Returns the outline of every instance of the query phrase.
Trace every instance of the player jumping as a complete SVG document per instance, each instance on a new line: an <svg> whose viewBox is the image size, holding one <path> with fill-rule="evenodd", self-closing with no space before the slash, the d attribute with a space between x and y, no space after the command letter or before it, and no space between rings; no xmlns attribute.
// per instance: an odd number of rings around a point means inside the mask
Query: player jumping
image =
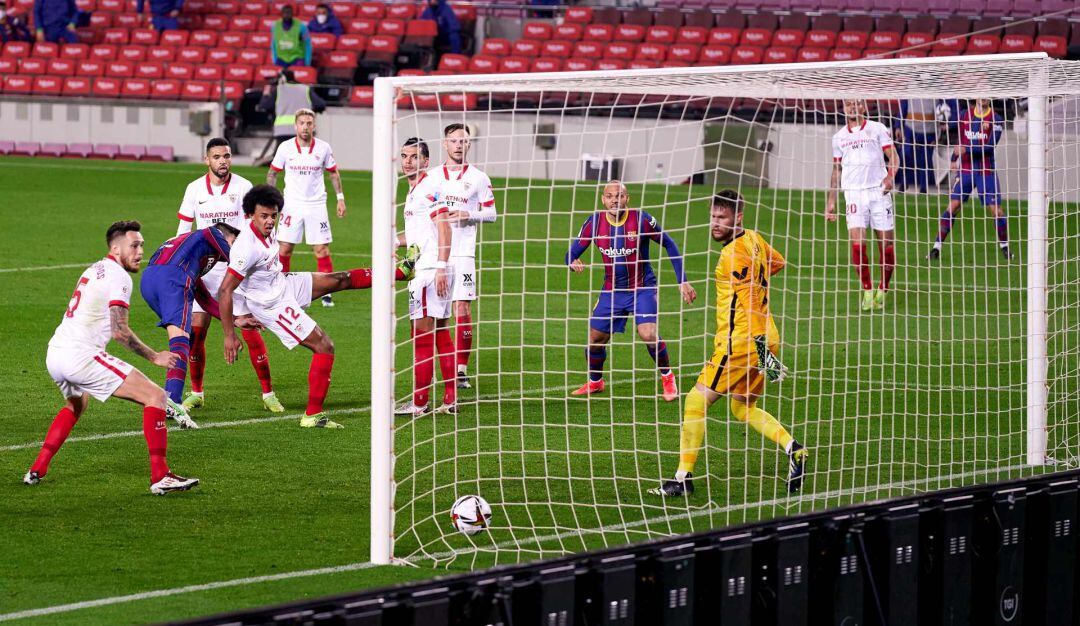
<svg viewBox="0 0 1080 626"><path fill-rule="evenodd" d="M1007 218L1001 206L1001 196L995 168L995 148L1003 132L1004 120L994 112L989 98L979 98L974 107L968 108L961 116L959 122L959 144L955 147L950 166L950 172L954 179L949 205L940 218L938 235L927 259L933 261L938 259L944 242L951 231L954 219L959 213L963 203L973 190L978 192L981 203L995 219L999 247L1006 260L1015 258L1008 246Z"/></svg>
<svg viewBox="0 0 1080 626"><path fill-rule="evenodd" d="M229 265L218 294L218 299L224 334L224 353L226 361L231 364L235 361L240 344L234 330L234 292L243 283L246 307L258 323L274 332L288 350L301 344L313 352L308 378L309 391L306 411L300 422L301 427L344 428L323 415L323 406L330 382L330 376L334 361L334 345L330 338L304 310L313 300L340 290L371 288L371 270L367 267L332 273L283 272L274 228L284 202L281 192L271 185L256 185L243 198L243 212L250 220L235 241L229 254ZM407 259L399 264L397 274L399 280L411 279L412 263Z"/></svg>
<svg viewBox="0 0 1080 626"><path fill-rule="evenodd" d="M787 376L787 369L778 359L780 336L769 309L769 278L784 268L784 258L769 246L759 233L742 227L744 200L736 191L726 190L714 197L710 215L710 228L712 239L723 244L715 273L717 296L717 331L714 341L714 354L704 367L693 389L687 394L681 431L680 462L674 478L648 492L662 496L685 496L693 493L693 472L705 433L705 416L707 409L723 395L729 395L731 411L736 417L779 445L789 456L788 492L795 493L801 488L808 452L773 416L755 405L763 393L766 378L771 382L780 382Z"/></svg>
<svg viewBox="0 0 1080 626"><path fill-rule="evenodd" d="M663 231L655 218L642 210L629 208L629 197L626 187L620 181L612 180L605 185L602 198L606 211L596 212L585 221L565 258L566 263L573 272L584 272L584 265L579 258L593 243L600 250L604 267L604 281L602 291L590 318L589 345L587 353L589 380L571 394L576 396L593 394L604 390L603 369L607 354L606 346L613 332L625 331L628 316L633 315L637 332L657 366L661 376L664 400L673 401L678 397L678 389L669 361L666 345L657 333L657 280L649 261L649 241L662 244L673 268L684 301L690 305L696 298L696 292L686 279L681 254L675 241Z"/></svg>
<svg viewBox="0 0 1080 626"><path fill-rule="evenodd" d="M166 459L167 439L165 392L133 366L107 353L105 349L111 338L158 367L173 368L179 360L178 355L167 351L157 352L142 342L128 325L129 304L132 288L131 274L138 273L143 253L143 240L138 221L123 221L111 224L106 234L109 255L86 269L79 278L65 313L49 344L46 360L48 372L65 398L66 405L54 418L38 456L22 481L28 485L37 485L48 472L50 462L88 406L90 395L102 402L113 396L143 405L143 431L149 451L151 469L150 490L155 496L189 489L199 484L199 479L179 477L171 472Z"/></svg>
<svg viewBox="0 0 1080 626"><path fill-rule="evenodd" d="M455 348L448 326L452 311L452 283L454 276L449 263L452 233L450 224L446 217L448 210L438 199L439 188L426 173L429 159L428 145L421 139L414 137L407 140L401 148L401 170L411 186L404 205L405 233L398 238L398 247L408 245L411 254L416 255L415 276L409 284L410 300L409 306L414 342L414 392L411 400L403 403L395 411L396 415L421 416L431 411L428 401L434 366L434 351L438 348L440 367L445 389L439 413L452 413L456 411Z"/></svg>
<svg viewBox="0 0 1080 626"><path fill-rule="evenodd" d="M282 267L285 272L290 272L292 251L295 245L303 241L312 246L316 259L317 271L321 273L333 273L333 265L329 246L332 236L327 210L323 172L328 172L336 194L338 218L343 218L347 212L340 174L329 143L315 137L315 113L309 109L299 109L295 115L296 135L292 141L286 141L279 146L268 170L266 181L270 186L275 186L278 172L285 171L285 183L284 194L286 205L282 211L278 232ZM334 306L329 292L321 298L323 306Z"/></svg>
<svg viewBox="0 0 1080 626"><path fill-rule="evenodd" d="M202 229L223 221L238 230L245 226L242 210L242 198L253 185L247 180L231 171L232 155L229 142L222 138L213 138L207 143L204 161L208 167L207 173L188 184L178 215L179 222L177 236L190 232L193 222L196 229ZM193 305L188 363L192 392L184 399L182 406L188 411L204 406L205 400L203 382L206 364L205 355L205 344L210 317L197 302ZM259 329L243 329L242 336L248 347L248 354L262 388L262 401L265 408L272 412L285 412L273 389L266 346ZM217 263L201 278L209 294L216 294L226 271L226 263ZM241 290L234 295L238 302L243 298Z"/></svg>
<svg viewBox="0 0 1080 626"><path fill-rule="evenodd" d="M837 190L842 187L845 199L847 226L851 243L852 262L857 269L863 291L861 310L882 309L895 266L894 236L895 216L890 195L899 165L899 159L889 129L880 123L866 119L864 102L850 99L842 103L847 124L832 137L834 164L829 185L825 214L827 221L836 221ZM875 230L882 273L881 279L875 292L872 282L869 255L866 245L866 230L871 227ZM889 159L886 167L885 156Z"/></svg>

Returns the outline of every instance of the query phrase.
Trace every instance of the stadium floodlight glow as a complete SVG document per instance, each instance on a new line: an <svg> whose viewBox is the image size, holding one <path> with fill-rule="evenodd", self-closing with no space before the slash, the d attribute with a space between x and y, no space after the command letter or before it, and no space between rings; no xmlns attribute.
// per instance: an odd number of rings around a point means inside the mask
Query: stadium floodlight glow
<svg viewBox="0 0 1080 626"><path fill-rule="evenodd" d="M774 65L378 78L374 96L371 559L474 567L525 560L861 501L1026 475L1080 462L1080 321L1080 249L1073 240L1080 224L1080 63L1055 60L1039 53ZM586 251L584 273L569 272L563 259L584 220L599 209L603 181L583 179L583 154L593 155L601 170L620 169L633 207L650 213L676 242L699 300L684 303L663 248L651 247L659 292L658 325L684 398L713 350L717 319L714 269L722 248L709 237L710 200L721 189L737 189L746 200L745 225L761 233L788 261L769 281L769 298L791 379L767 386L759 402L811 451L802 493L786 494L787 457L733 416L724 398L711 406L690 498L664 499L648 494L679 462L683 400L663 401L655 364L630 325L607 344L606 390L587 399L568 395L586 380L589 318L600 290L601 258ZM431 168L443 162L442 128L455 121L475 125L470 161L492 177L499 220L481 226L476 260L479 298L474 304L473 389L460 392L457 413L394 418L395 403L411 397L414 367L406 288L391 279L404 190L397 153L406 137L422 137L431 148ZM865 101L870 118L904 134L901 100L936 99L951 113L979 98L991 98L1003 127L993 161L1006 222L995 222L980 201L996 197L976 188L955 217L944 218L955 181L948 167L963 130L993 134L993 121L922 120L934 126L933 161L908 187L929 184L929 193L894 193L896 270L884 310L863 311L844 223L823 220L834 134L844 126L843 99ZM467 537L445 522L450 505L465 494L481 494L494 512L488 531ZM540 124L554 124L559 136L549 151L536 146ZM1006 232L1016 259L1006 261L997 244ZM948 236L934 260L926 257L942 228ZM636 246L637 232L624 232L620 245Z"/></svg>

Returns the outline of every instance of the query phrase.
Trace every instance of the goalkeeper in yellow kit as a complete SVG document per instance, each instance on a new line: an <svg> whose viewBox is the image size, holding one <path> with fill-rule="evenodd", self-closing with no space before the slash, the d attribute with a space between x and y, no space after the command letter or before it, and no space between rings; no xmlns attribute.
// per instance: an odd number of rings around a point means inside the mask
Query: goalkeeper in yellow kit
<svg viewBox="0 0 1080 626"><path fill-rule="evenodd" d="M764 390L765 382L780 382L787 376L787 368L778 360L779 333L769 311L769 278L784 268L784 258L769 246L761 235L742 226L744 201L736 191L724 190L714 197L710 214L710 227L713 240L724 243L715 272L717 296L717 330L712 358L704 367L694 387L687 395L681 429L680 462L675 478L648 492L662 496L684 496L693 493L693 470L704 438L706 409L724 395L729 396L732 413L781 447L789 457L788 491L793 494L801 488L808 452L773 416L756 405Z"/></svg>

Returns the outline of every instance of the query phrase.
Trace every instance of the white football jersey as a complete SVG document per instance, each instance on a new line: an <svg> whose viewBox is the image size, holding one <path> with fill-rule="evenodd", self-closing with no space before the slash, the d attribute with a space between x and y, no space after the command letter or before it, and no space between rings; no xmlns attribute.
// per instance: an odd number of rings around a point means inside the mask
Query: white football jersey
<svg viewBox="0 0 1080 626"><path fill-rule="evenodd" d="M241 229L231 248L227 272L240 278L244 296L247 301L271 307L286 294L286 281L279 258L279 246L275 230L267 237L263 237L249 220Z"/></svg>
<svg viewBox="0 0 1080 626"><path fill-rule="evenodd" d="M460 170L452 171L445 164L429 171L427 175L438 184L440 206L444 206L451 211L467 211L471 216L470 220L463 222L453 222L452 227L453 233L451 251L451 257L475 257L476 253L477 224L482 221L491 222L495 220L495 202L491 181L486 174L474 166L467 164Z"/></svg>
<svg viewBox="0 0 1080 626"><path fill-rule="evenodd" d="M285 185L283 193L286 201L309 203L325 202L327 196L324 181L324 172L335 172L337 167L329 143L315 137L311 146L302 147L296 137L280 144L270 166L273 170L285 172Z"/></svg>
<svg viewBox="0 0 1080 626"><path fill-rule="evenodd" d="M434 221L436 216L447 211L446 207L440 205L438 184L425 173L420 173L420 179L406 197L404 208L405 236L407 245L417 245L420 249L420 256L415 267L417 271L435 268L438 260L438 232Z"/></svg>
<svg viewBox="0 0 1080 626"><path fill-rule="evenodd" d="M832 141L834 161L841 163L842 168L841 181L841 189L848 190L878 188L887 174L886 161L884 151L893 145L891 133L887 127L877 121L865 120L860 126L853 128L847 125L834 134Z"/></svg>
<svg viewBox="0 0 1080 626"><path fill-rule="evenodd" d="M232 173L222 186L212 186L210 175L206 174L188 185L177 216L181 222L178 228L177 235L190 231L192 221L197 229L207 228L217 223L223 222L239 229L244 226L245 220L242 209L243 196L252 188L252 183L238 174Z"/></svg>
<svg viewBox="0 0 1080 626"><path fill-rule="evenodd" d="M132 288L132 280L129 274L111 254L92 265L83 272L76 285L61 322L50 341L49 346L63 349L82 348L93 350L104 350L112 336L109 310L111 306L129 307Z"/></svg>

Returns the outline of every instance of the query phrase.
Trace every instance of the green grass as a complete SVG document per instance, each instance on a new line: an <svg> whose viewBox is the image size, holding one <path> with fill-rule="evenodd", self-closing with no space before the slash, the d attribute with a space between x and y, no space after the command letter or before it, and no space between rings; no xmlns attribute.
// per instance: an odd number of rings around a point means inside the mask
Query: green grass
<svg viewBox="0 0 1080 626"><path fill-rule="evenodd" d="M501 219L482 228L474 391L463 393L461 415L396 423L396 553L420 567L380 567L186 593L40 617L27 623L116 624L166 620L381 586L498 562L503 563L922 490L1015 476L1024 454L1025 269L997 262L992 229L978 208L968 207L937 268L922 262L942 207L940 197L900 196L896 285L884 313L859 313L843 227L822 221L820 194L763 191L752 195L747 224L760 229L790 264L772 283L771 303L784 339L783 357L795 376L769 391L761 403L812 449L811 472L803 497L784 496L785 459L770 444L731 419L723 405L711 409L698 493L686 504L661 503L643 494L677 464L680 405L654 399L659 387L651 362L632 332L615 336L609 351L609 392L592 402L567 398L567 389L584 381L586 317L599 289L598 260L590 251L591 271L571 276L559 263L568 241L596 203L592 186L525 189L524 181L495 181ZM338 347L328 409L340 412L345 431L307 432L290 420L264 421L256 382L246 360L230 368L220 358L220 329L210 331L206 407L195 415L201 424L247 423L171 433L168 458L177 472L199 476L205 483L193 492L157 499L148 494L146 449L141 434L70 442L59 452L45 481L32 490L19 483L61 401L43 366L46 346L81 268L0 272L0 520L5 538L0 570L0 613L281 573L363 563L368 558L370 293L341 293L335 309L311 309ZM175 232L175 212L185 184L199 174L199 166L0 159L6 179L0 269L87 263L103 255L102 232L113 219L139 218L151 249ZM660 329L685 392L709 354L715 325L711 273L719 249L706 235L708 189L652 185L632 192L670 230L682 248L699 300L681 306L666 259L655 264L662 283ZM1051 448L1076 447L1077 297L1079 244L1061 237L1051 248L1051 379ZM334 224L336 267L370 265L370 175L343 173L351 214ZM268 336L275 387L291 414L303 412L309 357L303 349L289 353ZM494 504L495 530L470 539L451 532L446 512L455 496L478 492ZM72 437L140 431L138 408L116 400L91 405ZM407 322L399 320L396 396L405 398L411 385ZM134 297L131 326L152 345L166 345L149 309ZM1080 223L1057 206L1051 236L1075 233ZM1024 206L1010 204L1012 237L1023 241ZM115 346L111 351L161 381L164 374ZM315 269L308 253L293 260L296 270ZM407 311L404 293L397 294L397 314ZM263 172L239 169L255 181Z"/></svg>

